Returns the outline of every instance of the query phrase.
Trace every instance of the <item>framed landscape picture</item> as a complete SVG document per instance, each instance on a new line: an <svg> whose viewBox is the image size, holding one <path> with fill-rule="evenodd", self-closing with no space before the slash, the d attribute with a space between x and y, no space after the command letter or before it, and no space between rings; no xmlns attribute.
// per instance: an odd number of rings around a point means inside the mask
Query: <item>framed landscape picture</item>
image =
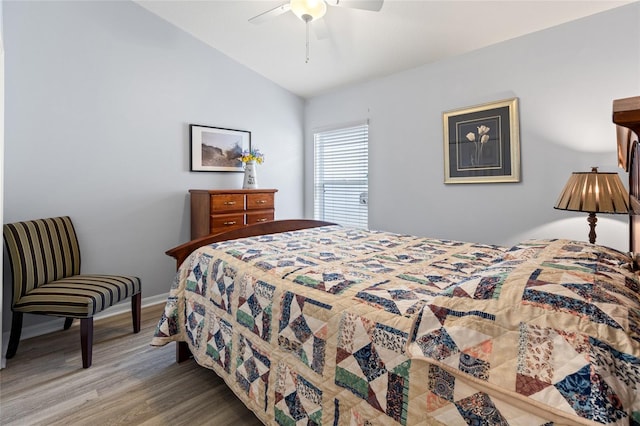
<svg viewBox="0 0 640 426"><path fill-rule="evenodd" d="M191 171L207 171L240 172L244 171L243 164L240 159L243 151L251 149L251 133L247 131L213 127L190 124L190 167Z"/></svg>
<svg viewBox="0 0 640 426"><path fill-rule="evenodd" d="M444 137L444 155L445 183L475 183L520 182L520 151L518 109L518 98L511 98L506 100L449 111L443 113Z"/></svg>

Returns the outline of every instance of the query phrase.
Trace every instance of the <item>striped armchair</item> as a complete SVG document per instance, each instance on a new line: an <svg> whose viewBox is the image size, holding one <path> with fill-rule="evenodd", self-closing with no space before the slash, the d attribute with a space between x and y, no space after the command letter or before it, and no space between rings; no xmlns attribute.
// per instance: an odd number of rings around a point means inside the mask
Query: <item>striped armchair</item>
<svg viewBox="0 0 640 426"><path fill-rule="evenodd" d="M81 344L83 368L89 368L92 362L93 328L93 315L131 296L131 303L134 334L140 331L141 294L141 282L138 277L114 275L80 275L80 251L75 231L70 218L65 216L6 224L2 228L13 278L12 319L11 332L6 356L8 360L16 354L20 338L24 313L51 315L65 318L64 329L68 329L75 318L80 318Z"/></svg>

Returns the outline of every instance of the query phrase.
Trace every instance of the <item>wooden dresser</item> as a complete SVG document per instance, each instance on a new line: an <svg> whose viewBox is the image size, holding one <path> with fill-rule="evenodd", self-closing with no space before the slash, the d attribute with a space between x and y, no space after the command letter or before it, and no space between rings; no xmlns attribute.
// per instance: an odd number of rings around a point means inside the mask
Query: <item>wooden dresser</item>
<svg viewBox="0 0 640 426"><path fill-rule="evenodd" d="M274 196L278 189L249 189L227 190L199 190L191 189L190 194L191 224L191 240L211 234L222 232L252 224L270 221L274 221Z"/></svg>

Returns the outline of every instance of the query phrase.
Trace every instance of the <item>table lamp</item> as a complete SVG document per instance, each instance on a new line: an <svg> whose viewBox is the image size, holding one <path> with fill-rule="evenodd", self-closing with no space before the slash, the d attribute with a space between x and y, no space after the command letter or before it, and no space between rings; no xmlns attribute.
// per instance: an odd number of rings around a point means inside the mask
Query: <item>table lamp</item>
<svg viewBox="0 0 640 426"><path fill-rule="evenodd" d="M591 172L573 172L558 199L554 208L564 210L585 212L590 213L587 220L590 226L589 239L590 243L595 243L596 239L595 229L597 220L595 213L628 214L629 208L629 196L617 173L599 173L597 167L593 167Z"/></svg>

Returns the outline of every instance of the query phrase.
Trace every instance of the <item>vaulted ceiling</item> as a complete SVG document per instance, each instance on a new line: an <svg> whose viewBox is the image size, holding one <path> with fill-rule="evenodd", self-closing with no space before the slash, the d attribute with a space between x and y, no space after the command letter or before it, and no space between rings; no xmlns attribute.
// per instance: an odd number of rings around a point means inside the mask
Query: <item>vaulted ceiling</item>
<svg viewBox="0 0 640 426"><path fill-rule="evenodd" d="M139 5L161 17L237 61L301 97L311 97L345 85L386 75L460 54L627 4L633 0L502 0L496 1L474 0L461 1L457 0L385 0L379 12L329 5L323 20L325 38L317 39L318 22L310 24L309 61L306 63L306 25L290 11L271 18L259 24L249 22L250 18L288 2L281 0L272 1L216 0L135 0Z"/></svg>

